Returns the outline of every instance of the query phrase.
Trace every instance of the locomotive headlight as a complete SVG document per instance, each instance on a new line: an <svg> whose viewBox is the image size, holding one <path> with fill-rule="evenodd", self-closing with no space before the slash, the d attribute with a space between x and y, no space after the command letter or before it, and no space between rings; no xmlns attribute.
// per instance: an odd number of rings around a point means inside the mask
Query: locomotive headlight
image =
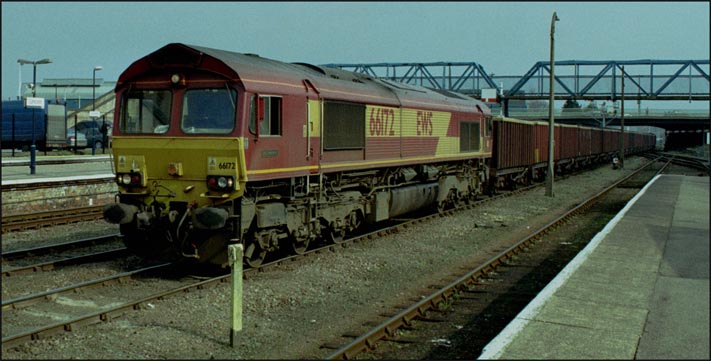
<svg viewBox="0 0 711 361"><path fill-rule="evenodd" d="M233 190L235 182L234 177L228 176L214 175L216 176L208 176L206 182L209 189L219 191Z"/></svg>
<svg viewBox="0 0 711 361"><path fill-rule="evenodd" d="M117 173L116 180L118 185L125 186L142 186L142 180L143 182L142 174L134 172L135 173Z"/></svg>
<svg viewBox="0 0 711 361"><path fill-rule="evenodd" d="M178 84L180 82L181 78L179 74L173 74L171 77L171 83L174 84Z"/></svg>

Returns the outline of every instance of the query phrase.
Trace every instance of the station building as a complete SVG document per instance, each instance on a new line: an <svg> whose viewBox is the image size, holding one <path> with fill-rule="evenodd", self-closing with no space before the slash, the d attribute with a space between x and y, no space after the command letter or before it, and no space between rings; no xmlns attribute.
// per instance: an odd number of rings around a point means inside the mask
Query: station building
<svg viewBox="0 0 711 361"><path fill-rule="evenodd" d="M34 96L44 98L53 103L58 103L66 105L68 125L72 125L75 120L79 122L91 119L89 112L93 110L99 111L101 115L107 121L113 122L115 98L114 89L116 85L116 81L106 81L102 78L44 78L38 85ZM21 84L22 97L32 97L32 90L29 82ZM94 93L96 97L94 106L92 106Z"/></svg>

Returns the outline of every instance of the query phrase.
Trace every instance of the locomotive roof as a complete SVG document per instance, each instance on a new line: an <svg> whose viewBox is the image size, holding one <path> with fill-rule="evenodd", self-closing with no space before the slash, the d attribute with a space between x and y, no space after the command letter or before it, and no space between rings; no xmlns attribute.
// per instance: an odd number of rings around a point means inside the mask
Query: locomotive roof
<svg viewBox="0 0 711 361"><path fill-rule="evenodd" d="M337 100L373 103L395 106L438 108L450 110L475 111L477 105L483 112L490 113L489 109L484 103L467 96L443 90L437 90L386 80L377 79L363 74L303 63L288 63L265 58L259 56L179 43L171 43L136 61L121 74L117 83L117 88L133 78L147 72L162 69L206 68L227 78L240 81L246 90L266 94L291 94L317 91L320 97Z"/></svg>

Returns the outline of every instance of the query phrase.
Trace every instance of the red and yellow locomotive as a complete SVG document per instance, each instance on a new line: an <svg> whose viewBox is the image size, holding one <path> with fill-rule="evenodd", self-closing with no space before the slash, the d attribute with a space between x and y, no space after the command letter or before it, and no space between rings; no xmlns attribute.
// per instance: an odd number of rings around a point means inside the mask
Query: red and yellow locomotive
<svg viewBox="0 0 711 361"><path fill-rule="evenodd" d="M126 245L144 255L166 252L206 263L225 265L227 244L240 241L245 247L245 261L252 266L260 265L268 254L285 247L302 254L315 239L337 242L364 222L376 222L428 206L442 208L472 200L481 193L488 178L488 163L492 150L492 118L489 108L482 102L460 94L417 87L340 70L299 63L284 63L256 56L181 44L170 44L138 60L122 73L117 83L113 151L119 193L117 202L106 206L104 216L107 221L119 224Z"/></svg>

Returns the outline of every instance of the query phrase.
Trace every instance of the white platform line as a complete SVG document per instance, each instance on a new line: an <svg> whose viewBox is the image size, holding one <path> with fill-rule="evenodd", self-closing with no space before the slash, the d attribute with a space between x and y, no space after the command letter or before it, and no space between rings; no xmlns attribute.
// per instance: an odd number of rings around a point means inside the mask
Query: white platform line
<svg viewBox="0 0 711 361"><path fill-rule="evenodd" d="M110 172L106 174L83 175L75 176L58 177L42 178L38 178L10 180L3 180L1 183L2 187L7 186L22 184L49 183L53 183L70 181L95 179L112 178L116 176Z"/></svg>
<svg viewBox="0 0 711 361"><path fill-rule="evenodd" d="M80 160L85 161L106 160L110 160L110 155L106 154L107 155L81 156L44 156L36 159L37 163L41 165L42 161L49 161L66 160L75 161ZM17 164L22 164L31 162L29 158L12 158L10 159L3 159L1 163L4 166L11 166Z"/></svg>

